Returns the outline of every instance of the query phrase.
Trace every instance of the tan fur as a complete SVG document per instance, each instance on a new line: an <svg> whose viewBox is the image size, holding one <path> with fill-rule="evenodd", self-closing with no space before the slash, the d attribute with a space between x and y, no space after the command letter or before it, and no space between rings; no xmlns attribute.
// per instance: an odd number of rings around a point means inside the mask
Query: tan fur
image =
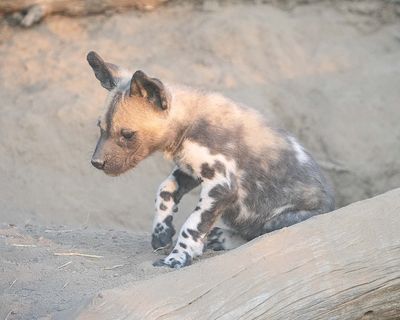
<svg viewBox="0 0 400 320"><path fill-rule="evenodd" d="M184 122L189 124L196 119L203 118L213 125L220 128L231 128L233 124L242 124L243 131L241 134L247 146L256 154L262 154L267 146L272 152L269 155L269 159L276 160L279 154L272 151L286 148L288 143L265 125L264 120L260 114L254 110L245 107L241 107L229 99L217 93L209 93L181 87L171 87L176 90L173 95L171 117L176 117L176 121ZM261 135L264 139L259 139Z"/></svg>
<svg viewBox="0 0 400 320"><path fill-rule="evenodd" d="M108 107L101 119L101 125L104 129L107 114L113 96L118 92L125 91L122 100L115 109L112 119L111 135L117 135L123 129L130 129L137 132L140 145L146 149L142 151L144 157L157 150L163 151L166 159L173 159L180 138L183 143L185 136L178 137L179 134L184 135L186 131L178 132L178 128L183 127L189 129L198 118L204 118L209 124L219 128L230 128L234 124L240 124L242 130L240 134L248 148L256 155L261 155L267 146L270 151L264 165L268 167L268 161L277 159L279 150L287 147L287 142L267 126L259 113L245 107L240 107L232 101L216 93L207 93L186 87L166 84L165 86L171 96L170 109L165 112L158 110L143 97L131 97L126 93L127 87L120 86L111 91L107 100ZM130 79L124 79L122 83L127 83Z"/></svg>
<svg viewBox="0 0 400 320"><path fill-rule="evenodd" d="M212 94L205 96L205 106L203 115L213 124L216 126L229 128L233 124L237 124L239 123L243 125L243 131L241 135L243 137L246 144L254 153L258 154L263 152L267 145L271 150L283 148L286 143L283 139L275 134L269 127L265 125L265 121L257 111L248 108L244 106L240 107L234 102L229 99L222 96L220 94L212 93ZM271 154L272 158L276 159L276 154ZM259 138L263 135L263 139Z"/></svg>
<svg viewBox="0 0 400 320"><path fill-rule="evenodd" d="M153 106L143 98L139 97L125 97L116 109L112 119L112 133L117 134L122 128L127 128L140 133L140 139L152 149L159 149L163 144L166 134L168 131L167 121L165 115L160 112L156 112Z"/></svg>

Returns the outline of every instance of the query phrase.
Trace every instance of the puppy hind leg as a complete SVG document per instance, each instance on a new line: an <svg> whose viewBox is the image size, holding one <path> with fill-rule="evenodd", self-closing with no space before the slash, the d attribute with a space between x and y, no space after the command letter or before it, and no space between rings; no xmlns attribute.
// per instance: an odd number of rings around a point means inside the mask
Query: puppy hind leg
<svg viewBox="0 0 400 320"><path fill-rule="evenodd" d="M207 249L210 249L216 251L226 250L230 250L238 247L247 242L246 240L241 237L238 233L232 230L220 228L215 226L210 232L207 237L207 241L206 245Z"/></svg>
<svg viewBox="0 0 400 320"><path fill-rule="evenodd" d="M288 211L280 214L267 221L264 225L264 233L268 233L279 229L293 225L308 219L316 215L321 214L320 212L315 210L313 211L307 211L304 210L300 211Z"/></svg>

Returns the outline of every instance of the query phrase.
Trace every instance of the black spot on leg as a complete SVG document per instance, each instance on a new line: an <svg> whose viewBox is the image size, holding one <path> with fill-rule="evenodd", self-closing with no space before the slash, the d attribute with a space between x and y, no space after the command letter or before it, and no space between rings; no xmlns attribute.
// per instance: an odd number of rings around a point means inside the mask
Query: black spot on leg
<svg viewBox="0 0 400 320"><path fill-rule="evenodd" d="M187 245L181 242L180 241L179 246L182 247L184 249L188 248L187 247Z"/></svg>
<svg viewBox="0 0 400 320"><path fill-rule="evenodd" d="M187 266L191 264L192 262L192 257L186 252L184 252L185 256L185 266Z"/></svg>
<svg viewBox="0 0 400 320"><path fill-rule="evenodd" d="M162 191L160 194L160 196L163 200L168 202L169 201L170 201L172 197L172 193L167 191Z"/></svg>
<svg viewBox="0 0 400 320"><path fill-rule="evenodd" d="M201 166L201 176L207 179L212 179L214 177L215 173L215 169L211 168L208 163L203 163Z"/></svg>
<svg viewBox="0 0 400 320"><path fill-rule="evenodd" d="M178 185L178 189L174 192L172 194L175 204L178 204L183 196L185 194L196 187L202 182L198 179L193 177L178 169L173 172L173 175Z"/></svg>
<svg viewBox="0 0 400 320"><path fill-rule="evenodd" d="M195 207L195 211L199 210L200 208L201 207L197 206Z"/></svg>
<svg viewBox="0 0 400 320"><path fill-rule="evenodd" d="M179 250L175 249L171 252L174 253L178 253L178 251Z"/></svg>
<svg viewBox="0 0 400 320"><path fill-rule="evenodd" d="M188 236L186 232L184 231L182 231L182 235L184 238L188 238Z"/></svg>
<svg viewBox="0 0 400 320"><path fill-rule="evenodd" d="M217 160L218 161L215 161L213 168L218 172L225 176L226 176L226 169L225 165L221 162Z"/></svg>
<svg viewBox="0 0 400 320"><path fill-rule="evenodd" d="M232 173L230 176L230 185L227 183L217 185L210 190L208 194L210 198L214 199L213 205L210 209L206 210L201 213L201 218L200 222L197 227L200 233L208 233L210 229L215 222L219 215L229 207L236 203L238 199L238 188L235 176Z"/></svg>
<svg viewBox="0 0 400 320"><path fill-rule="evenodd" d="M188 233L192 236L193 240L196 241L200 238L200 232L197 231L192 229L187 229Z"/></svg>
<svg viewBox="0 0 400 320"><path fill-rule="evenodd" d="M173 219L172 215L168 215L164 220L163 222L169 227L171 228L173 227L172 224Z"/></svg>
<svg viewBox="0 0 400 320"><path fill-rule="evenodd" d="M214 223L218 215L218 211L216 210L206 210L201 213L201 221L198 225L198 230L202 233L207 233L211 227Z"/></svg>
<svg viewBox="0 0 400 320"><path fill-rule="evenodd" d="M159 207L159 209L164 211L168 209L167 205L166 207L162 202Z"/></svg>

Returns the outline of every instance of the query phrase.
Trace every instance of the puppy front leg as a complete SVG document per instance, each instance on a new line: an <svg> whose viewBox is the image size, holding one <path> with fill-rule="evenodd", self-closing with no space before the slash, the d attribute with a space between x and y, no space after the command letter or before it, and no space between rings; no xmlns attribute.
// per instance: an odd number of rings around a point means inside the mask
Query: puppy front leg
<svg viewBox="0 0 400 320"><path fill-rule="evenodd" d="M215 183L209 181L203 183L203 188L201 192L201 197L197 206L184 224L180 232L177 243L172 251L166 258L155 262L153 266L160 266L165 265L174 268L180 268L191 264L193 258L202 254L207 235L218 218L222 213L225 207L237 200L237 190L235 181L226 179Z"/></svg>
<svg viewBox="0 0 400 320"><path fill-rule="evenodd" d="M190 176L182 171L177 167L175 167L171 174L163 182L160 186L157 195L155 207L156 211L155 217L153 223L152 241L151 242L153 248L156 249L168 246L172 243L172 238L175 234L175 230L172 223L173 219L173 215L178 209L177 205L183 196L185 194L200 184L199 180Z"/></svg>

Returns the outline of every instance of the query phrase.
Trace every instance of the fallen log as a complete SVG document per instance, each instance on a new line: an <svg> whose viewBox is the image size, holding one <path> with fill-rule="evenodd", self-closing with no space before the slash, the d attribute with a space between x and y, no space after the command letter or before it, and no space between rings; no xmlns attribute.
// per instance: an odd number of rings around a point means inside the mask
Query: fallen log
<svg viewBox="0 0 400 320"><path fill-rule="evenodd" d="M190 267L103 292L93 299L78 315L79 319L339 319L400 319L400 188L383 195L351 205L331 213L315 217L297 225L261 237L235 250L197 263Z"/></svg>
<svg viewBox="0 0 400 320"><path fill-rule="evenodd" d="M44 17L51 14L60 14L74 16L97 14L106 12L112 10L116 11L129 8L134 8L140 10L151 10L163 3L164 3L168 0L85 0L0 0L0 14L20 13L21 25L28 27L39 21Z"/></svg>

